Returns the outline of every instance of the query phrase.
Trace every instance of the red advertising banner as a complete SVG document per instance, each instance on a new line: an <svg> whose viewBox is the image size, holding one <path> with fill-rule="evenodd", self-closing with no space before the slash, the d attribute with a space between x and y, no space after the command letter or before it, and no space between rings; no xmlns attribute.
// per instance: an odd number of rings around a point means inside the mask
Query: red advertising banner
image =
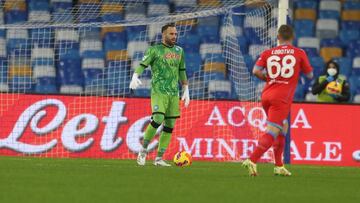
<svg viewBox="0 0 360 203"><path fill-rule="evenodd" d="M73 157L134 159L141 146L144 131L150 120L150 100L133 98L90 97L35 95L24 95L0 94L0 149L0 155L22 156L27 155L49 157ZM165 159L170 159L177 151L186 150L190 152L195 160L220 161L235 161L247 158L253 150L257 143L255 136L264 131L266 124L266 117L261 107L251 103L228 101L194 101L186 111L182 111L182 117L177 121L170 145L165 155ZM360 166L360 139L355 130L355 125L360 123L360 107L353 105L293 104L291 114L291 161L295 164L309 164L351 166ZM158 137L149 145L151 156L155 155ZM271 151L262 157L263 162L271 160Z"/></svg>
<svg viewBox="0 0 360 203"><path fill-rule="evenodd" d="M291 145L291 161L295 164L316 164L350 166L360 166L360 138L359 133L356 129L360 122L360 105L345 105L323 104L293 104L291 112L291 136L292 140Z"/></svg>

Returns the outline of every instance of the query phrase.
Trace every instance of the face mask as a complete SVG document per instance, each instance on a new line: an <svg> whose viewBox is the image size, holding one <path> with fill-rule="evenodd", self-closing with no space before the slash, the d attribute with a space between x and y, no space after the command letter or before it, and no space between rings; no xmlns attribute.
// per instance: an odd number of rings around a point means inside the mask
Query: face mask
<svg viewBox="0 0 360 203"><path fill-rule="evenodd" d="M329 68L328 70L327 68L327 73L331 76L335 76L337 74L337 70L334 68Z"/></svg>

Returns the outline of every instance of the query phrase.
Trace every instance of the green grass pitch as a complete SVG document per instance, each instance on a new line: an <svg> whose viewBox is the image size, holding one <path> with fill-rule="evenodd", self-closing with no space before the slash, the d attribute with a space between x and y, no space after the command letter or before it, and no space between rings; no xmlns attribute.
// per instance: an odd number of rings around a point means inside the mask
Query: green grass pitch
<svg viewBox="0 0 360 203"><path fill-rule="evenodd" d="M0 203L17 202L37 203L42 202L52 203L83 202L87 203L94 202L137 202L141 203L150 202L158 203L195 202L277 202L318 202L322 203L335 202L360 202L360 168L304 166L291 165L287 167L293 172L293 177L273 177L271 164L258 164L259 176L254 178L248 177L246 171L237 163L221 163L195 162L191 167L185 168L172 167L166 168L153 167L149 161L145 167L136 166L135 160L68 159L31 158L17 157L0 157Z"/></svg>

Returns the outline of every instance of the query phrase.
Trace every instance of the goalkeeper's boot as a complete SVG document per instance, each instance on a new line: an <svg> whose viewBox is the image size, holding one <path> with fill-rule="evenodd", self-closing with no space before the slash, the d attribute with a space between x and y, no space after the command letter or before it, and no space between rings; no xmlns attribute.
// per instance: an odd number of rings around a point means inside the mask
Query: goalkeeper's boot
<svg viewBox="0 0 360 203"><path fill-rule="evenodd" d="M137 164L141 166L144 166L146 162L146 159L147 153L145 149L142 149L138 154L137 160Z"/></svg>
<svg viewBox="0 0 360 203"><path fill-rule="evenodd" d="M291 176L291 172L290 172L283 166L275 166L274 169L274 175L279 176Z"/></svg>
<svg viewBox="0 0 360 203"><path fill-rule="evenodd" d="M252 176L256 176L258 175L257 171L257 167L255 163L253 163L250 159L246 159L242 164L243 167L248 169L249 175Z"/></svg>
<svg viewBox="0 0 360 203"><path fill-rule="evenodd" d="M158 157L156 157L154 163L155 166L162 166L167 167L171 166L171 165L165 162L162 158Z"/></svg>

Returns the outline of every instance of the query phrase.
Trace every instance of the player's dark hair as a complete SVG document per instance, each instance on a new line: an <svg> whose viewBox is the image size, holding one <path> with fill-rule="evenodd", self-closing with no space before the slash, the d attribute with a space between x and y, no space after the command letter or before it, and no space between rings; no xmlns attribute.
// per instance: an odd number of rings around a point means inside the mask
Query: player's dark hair
<svg viewBox="0 0 360 203"><path fill-rule="evenodd" d="M170 27L176 27L175 23L169 23L165 25L161 28L161 31L162 33L168 29Z"/></svg>
<svg viewBox="0 0 360 203"><path fill-rule="evenodd" d="M290 40L294 38L294 32L292 27L288 25L281 25L279 29L278 30L278 34L281 38L282 39L286 41Z"/></svg>

